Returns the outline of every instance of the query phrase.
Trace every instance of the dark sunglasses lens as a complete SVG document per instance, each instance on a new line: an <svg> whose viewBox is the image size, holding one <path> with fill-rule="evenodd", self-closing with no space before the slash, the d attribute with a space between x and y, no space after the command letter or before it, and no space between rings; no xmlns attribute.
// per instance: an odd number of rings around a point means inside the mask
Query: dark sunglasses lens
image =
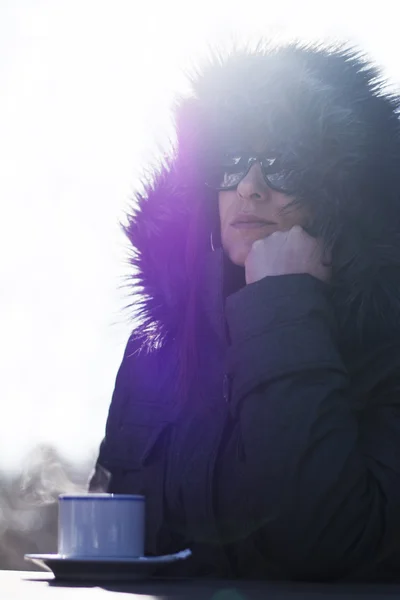
<svg viewBox="0 0 400 600"><path fill-rule="evenodd" d="M270 187L275 190L284 193L294 193L295 189L295 185L294 178L290 172L280 171L275 173L264 173L265 180Z"/></svg>
<svg viewBox="0 0 400 600"><path fill-rule="evenodd" d="M213 169L209 173L207 180L207 185L217 190L228 190L237 187L245 175L247 164L242 155L234 153L227 153L220 157L220 159Z"/></svg>
<svg viewBox="0 0 400 600"><path fill-rule="evenodd" d="M236 187L245 174L245 167L239 159L231 160L226 158L221 164L209 170L206 182L208 186L214 189L231 189Z"/></svg>
<svg viewBox="0 0 400 600"><path fill-rule="evenodd" d="M219 169L215 169L207 174L206 185L211 188L217 190L230 189L236 187L240 181L243 176L243 173L232 173Z"/></svg>
<svg viewBox="0 0 400 600"><path fill-rule="evenodd" d="M223 175L222 179L220 183L220 188L223 189L228 189L232 188L237 187L244 175L244 172L241 171L239 172L232 173L228 172L224 172Z"/></svg>

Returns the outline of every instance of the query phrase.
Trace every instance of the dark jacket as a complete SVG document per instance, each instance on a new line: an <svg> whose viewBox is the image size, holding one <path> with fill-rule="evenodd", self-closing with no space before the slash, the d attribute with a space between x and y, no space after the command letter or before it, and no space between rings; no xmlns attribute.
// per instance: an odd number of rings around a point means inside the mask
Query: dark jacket
<svg viewBox="0 0 400 600"><path fill-rule="evenodd" d="M397 99L384 93L374 71L352 52L290 47L277 52L259 48L256 53L240 52L223 61L220 57L195 80L193 98L180 104L177 114L178 143L173 162L162 167L139 199L126 231L136 251L137 284L142 292L138 325L129 340L117 379L97 466L111 472L110 493L145 493L147 500L147 553L161 554L191 547L194 556L170 571L175 574L283 579L388 579L400 574L400 229L399 223L400 147ZM299 202L308 203L315 216L313 229L333 246L333 278L328 286L308 275L274 276L226 293L224 253L207 247L210 229L193 226L193 215L204 213L208 224L217 200L202 184L202 169L217 146L244 143L247 135L262 131L289 169L296 170ZM179 382L184 328L182 324L194 277L196 281L197 370L183 398ZM195 266L187 264L188 245L193 249L193 236L197 236Z"/></svg>

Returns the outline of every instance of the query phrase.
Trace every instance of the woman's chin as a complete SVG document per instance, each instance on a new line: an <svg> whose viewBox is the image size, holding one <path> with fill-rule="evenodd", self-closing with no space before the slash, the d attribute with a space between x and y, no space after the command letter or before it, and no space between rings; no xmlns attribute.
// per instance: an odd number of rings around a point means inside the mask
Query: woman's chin
<svg viewBox="0 0 400 600"><path fill-rule="evenodd" d="M229 248L225 248L225 252L228 257L233 264L237 266L244 267L248 255L250 251L255 240L250 242L237 245Z"/></svg>
<svg viewBox="0 0 400 600"><path fill-rule="evenodd" d="M268 236L268 232L263 228L258 229L249 229L235 230L234 232L230 231L230 235L225 237L222 236L223 245L225 253L233 264L244 267L247 258L255 242Z"/></svg>

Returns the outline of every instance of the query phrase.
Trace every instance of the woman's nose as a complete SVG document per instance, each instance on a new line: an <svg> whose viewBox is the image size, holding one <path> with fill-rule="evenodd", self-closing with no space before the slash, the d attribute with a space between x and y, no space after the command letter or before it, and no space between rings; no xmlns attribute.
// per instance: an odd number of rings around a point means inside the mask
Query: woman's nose
<svg viewBox="0 0 400 600"><path fill-rule="evenodd" d="M250 169L244 178L239 183L237 187L237 192L240 197L246 200L261 201L267 200L269 195L269 189L264 179L259 163L255 163Z"/></svg>

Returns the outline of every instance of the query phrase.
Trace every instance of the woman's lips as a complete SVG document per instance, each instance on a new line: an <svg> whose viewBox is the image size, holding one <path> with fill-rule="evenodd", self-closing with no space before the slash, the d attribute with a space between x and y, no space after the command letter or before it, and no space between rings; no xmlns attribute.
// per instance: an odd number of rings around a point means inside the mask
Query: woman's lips
<svg viewBox="0 0 400 600"><path fill-rule="evenodd" d="M261 219L254 217L246 217L244 218L240 217L231 222L231 226L237 229L256 229L270 227L276 228L277 224L276 222L269 221Z"/></svg>

